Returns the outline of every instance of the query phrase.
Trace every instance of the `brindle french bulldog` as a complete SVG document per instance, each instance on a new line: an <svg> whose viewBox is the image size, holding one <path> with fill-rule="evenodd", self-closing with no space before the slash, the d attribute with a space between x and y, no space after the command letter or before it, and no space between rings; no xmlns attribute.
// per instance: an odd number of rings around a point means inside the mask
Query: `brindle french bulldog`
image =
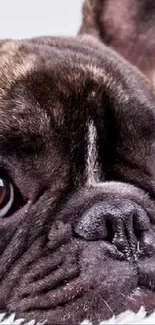
<svg viewBox="0 0 155 325"><path fill-rule="evenodd" d="M0 228L0 311L16 312L16 316L22 316L27 320L35 319L39 321L47 320L48 324L78 324L86 319L96 322L106 319L127 309L138 310L142 304L150 312L155 309L155 113L154 68L155 45L154 36L155 5L153 0L86 0L83 11L83 22L78 36L70 38L44 37L18 41L3 40L0 44Z"/></svg>

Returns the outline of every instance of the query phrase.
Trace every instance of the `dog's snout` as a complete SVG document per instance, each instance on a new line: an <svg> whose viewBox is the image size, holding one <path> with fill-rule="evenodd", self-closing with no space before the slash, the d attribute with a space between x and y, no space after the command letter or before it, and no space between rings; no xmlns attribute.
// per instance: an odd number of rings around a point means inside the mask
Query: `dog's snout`
<svg viewBox="0 0 155 325"><path fill-rule="evenodd" d="M150 222L148 217L145 211L137 204L129 200L111 200L96 203L86 210L79 219L75 222L74 226L74 230L77 235L87 240L103 240L109 242L117 248L125 257L136 256L141 255L147 247L147 253L149 250L149 253L155 252L155 244L154 246L155 239L153 233L150 229Z"/></svg>

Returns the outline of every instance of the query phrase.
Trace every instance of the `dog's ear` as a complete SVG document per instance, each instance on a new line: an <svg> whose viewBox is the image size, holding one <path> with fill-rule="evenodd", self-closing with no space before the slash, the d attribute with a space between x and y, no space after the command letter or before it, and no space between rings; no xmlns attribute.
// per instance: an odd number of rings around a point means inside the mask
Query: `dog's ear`
<svg viewBox="0 0 155 325"><path fill-rule="evenodd" d="M128 60L139 68L150 80L155 85L155 0L85 0L83 7L83 21L79 33L82 34L90 34L113 48Z"/></svg>

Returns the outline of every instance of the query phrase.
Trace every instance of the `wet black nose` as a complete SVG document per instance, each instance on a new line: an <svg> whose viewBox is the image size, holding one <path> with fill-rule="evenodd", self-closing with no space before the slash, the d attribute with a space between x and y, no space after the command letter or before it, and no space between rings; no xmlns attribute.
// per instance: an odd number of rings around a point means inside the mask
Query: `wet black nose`
<svg viewBox="0 0 155 325"><path fill-rule="evenodd" d="M113 245L128 258L132 253L132 256L145 255L145 256L155 254L155 236L153 231L151 230L149 218L143 208L142 208L137 204L129 200L110 200L105 202L99 202L95 204L84 212L82 216L75 222L74 226L74 230L77 235L87 240L102 240L110 242Z"/></svg>

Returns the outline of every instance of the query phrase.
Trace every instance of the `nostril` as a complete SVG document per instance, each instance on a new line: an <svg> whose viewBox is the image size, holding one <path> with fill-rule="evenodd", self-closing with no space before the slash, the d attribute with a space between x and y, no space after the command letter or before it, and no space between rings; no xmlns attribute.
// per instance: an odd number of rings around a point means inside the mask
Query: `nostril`
<svg viewBox="0 0 155 325"><path fill-rule="evenodd" d="M155 234L153 230L151 229L144 231L139 231L137 235L139 245L138 253L139 256L144 257L148 256L149 257L155 254Z"/></svg>
<svg viewBox="0 0 155 325"><path fill-rule="evenodd" d="M125 219L121 213L120 209L116 206L114 201L108 201L104 202L100 202L95 204L90 208L85 211L79 219L74 222L74 232L79 236L87 240L104 240L109 242L113 244L120 243L124 243L124 241L126 246L126 239L125 241L126 234L124 224ZM128 218L127 223L132 223L130 218ZM120 246L120 244L117 245Z"/></svg>
<svg viewBox="0 0 155 325"><path fill-rule="evenodd" d="M120 217L120 212L118 208L114 206L114 204L110 201L106 202L100 202L95 204L84 212L79 218L79 219L74 222L74 232L79 236L87 240L104 240L113 243L114 238L116 233L122 233L122 220Z"/></svg>
<svg viewBox="0 0 155 325"><path fill-rule="evenodd" d="M108 235L108 231L107 227L106 220L103 216L103 208L102 204L96 204L84 212L82 216L79 219L74 222L74 232L81 237L87 240L96 240L105 239Z"/></svg>
<svg viewBox="0 0 155 325"><path fill-rule="evenodd" d="M108 219L106 221L107 234L107 238L106 236L105 240L111 243L113 242L114 236L114 232L111 221Z"/></svg>

